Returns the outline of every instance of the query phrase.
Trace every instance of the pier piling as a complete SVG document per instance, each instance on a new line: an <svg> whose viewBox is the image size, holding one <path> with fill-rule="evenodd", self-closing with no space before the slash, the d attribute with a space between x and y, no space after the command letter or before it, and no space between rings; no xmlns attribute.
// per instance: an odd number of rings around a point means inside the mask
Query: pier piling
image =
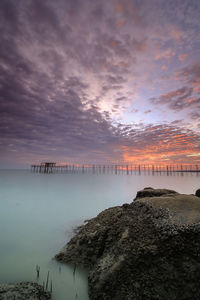
<svg viewBox="0 0 200 300"><path fill-rule="evenodd" d="M79 173L86 174L84 173L99 174L109 174L109 173L117 175L118 174L123 173L127 175L134 174L140 174L138 175L145 174L151 175L162 174L167 174L167 176L177 173L182 175L185 173L195 173L200 175L200 165L183 164L179 165L178 164L168 165L158 165L150 164L152 165L128 164L119 163L115 164L114 163L92 164L69 164L71 163L63 164L57 164L54 162L44 162L37 165L31 165L31 171L35 173L51 174L56 173L63 173L72 174Z"/></svg>

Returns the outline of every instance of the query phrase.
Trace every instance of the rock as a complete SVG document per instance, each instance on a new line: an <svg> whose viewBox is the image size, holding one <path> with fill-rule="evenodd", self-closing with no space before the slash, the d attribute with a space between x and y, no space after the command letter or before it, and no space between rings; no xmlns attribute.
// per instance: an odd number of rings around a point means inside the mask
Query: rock
<svg viewBox="0 0 200 300"><path fill-rule="evenodd" d="M198 189L197 191L196 189L195 195L198 197L200 197L200 189Z"/></svg>
<svg viewBox="0 0 200 300"><path fill-rule="evenodd" d="M154 189L150 187L148 187L138 192L137 193L136 198L133 200L139 199L137 198L151 197L155 197L167 195L172 194L176 194L178 193L172 190L166 189Z"/></svg>
<svg viewBox="0 0 200 300"><path fill-rule="evenodd" d="M43 290L43 287L36 283L28 282L21 282L23 283L11 284L0 284L0 300L27 300L44 300L51 299L51 293Z"/></svg>
<svg viewBox="0 0 200 300"><path fill-rule="evenodd" d="M200 257L199 253L200 245L200 199L193 195L182 195L174 191L148 188L138 192L135 201L130 204L109 208L100 213L97 217L90 220L78 232L56 257L60 261L83 265L89 269L88 283L89 287L89 296L91 300L104 299L120 300L125 299L142 299L149 300L153 299L172 300L200 299L200 291L199 287L200 277Z"/></svg>
<svg viewBox="0 0 200 300"><path fill-rule="evenodd" d="M173 191L170 192L172 193L168 193L169 190L158 190L158 195L160 196L149 196L138 198L136 197L135 201L138 201L149 204L155 208L159 208L168 209L170 213L171 217L175 223L179 224L190 224L200 222L200 203L199 198L193 195L186 195L177 193ZM156 190L154 190L154 192L150 195L156 194ZM161 195L161 191L167 191ZM143 192L142 190L141 193Z"/></svg>

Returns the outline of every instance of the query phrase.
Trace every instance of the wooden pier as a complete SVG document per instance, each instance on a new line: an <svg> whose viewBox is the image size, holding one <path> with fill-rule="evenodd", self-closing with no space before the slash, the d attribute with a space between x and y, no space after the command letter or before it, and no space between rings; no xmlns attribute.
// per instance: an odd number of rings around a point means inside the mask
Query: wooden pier
<svg viewBox="0 0 200 300"><path fill-rule="evenodd" d="M167 173L167 175L174 173L200 173L200 165L177 164L169 165L140 164L123 163L117 164L113 163L107 164L109 163L101 164L58 164L54 162L44 162L38 165L31 165L31 170L32 172L49 174L54 173L80 173L105 174L109 173L114 174L118 174L123 173L128 175L135 174L143 174L141 173L148 174L158 174Z"/></svg>
<svg viewBox="0 0 200 300"><path fill-rule="evenodd" d="M33 172L42 173L53 173L55 172L56 164L55 162L43 162L45 163L41 163L40 165L31 165L31 169Z"/></svg>

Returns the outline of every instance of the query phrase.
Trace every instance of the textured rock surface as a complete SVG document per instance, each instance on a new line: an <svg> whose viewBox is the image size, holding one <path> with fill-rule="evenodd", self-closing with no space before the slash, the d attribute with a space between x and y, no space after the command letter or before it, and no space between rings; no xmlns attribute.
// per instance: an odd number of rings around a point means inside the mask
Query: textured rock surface
<svg viewBox="0 0 200 300"><path fill-rule="evenodd" d="M135 199L140 199L146 197L157 197L161 196L174 194L175 196L177 193L177 192L173 190L165 189L154 189L150 187L147 187L140 191L138 191Z"/></svg>
<svg viewBox="0 0 200 300"><path fill-rule="evenodd" d="M24 283L10 284L0 284L0 299L3 300L44 300L51 299L51 293L47 292L44 291L42 286L41 286L36 283L26 282L22 282Z"/></svg>
<svg viewBox="0 0 200 300"><path fill-rule="evenodd" d="M159 208L168 209L172 218L174 223L181 224L190 224L200 222L200 203L199 198L193 195L188 195L180 194L174 191L170 190L163 189L163 190L159 189L155 190L151 188L147 188L138 192L134 200L142 202L149 204L155 208Z"/></svg>
<svg viewBox="0 0 200 300"><path fill-rule="evenodd" d="M90 270L88 279L90 299L110 299L114 300L129 299L182 299L200 299L200 225L199 221L200 211L200 199L193 195L182 195L170 190L155 190L150 187L138 192L134 203L108 209L100 213L97 217L90 220L86 225L81 227L79 231L56 257L59 261L70 262L86 266ZM187 212L190 208L190 217L187 216Z"/></svg>

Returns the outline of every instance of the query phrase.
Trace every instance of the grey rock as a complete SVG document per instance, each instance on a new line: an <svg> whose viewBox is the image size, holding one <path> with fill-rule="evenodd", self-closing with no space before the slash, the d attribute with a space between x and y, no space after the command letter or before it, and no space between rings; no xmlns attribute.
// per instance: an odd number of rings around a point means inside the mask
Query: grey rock
<svg viewBox="0 0 200 300"><path fill-rule="evenodd" d="M158 299L166 300L170 299L200 299L200 291L199 287L200 277L200 257L199 253L200 245L200 201L195 195L182 195L174 191L148 188L137 193L136 200L130 204L110 208L103 211L95 218L88 221L61 251L56 257L60 261L83 265L89 269L88 283L89 287L89 296L91 300L104 299L110 299L114 300L129 299L145 300Z"/></svg>
<svg viewBox="0 0 200 300"><path fill-rule="evenodd" d="M46 300L51 299L51 293L46 291L44 291L43 287L36 283L30 282L21 282L23 283L11 284L0 284L0 300Z"/></svg>
<svg viewBox="0 0 200 300"><path fill-rule="evenodd" d="M173 190L165 189L154 189L150 187L147 187L140 191L138 191L136 196L135 200L139 198L150 197L155 197L167 195L172 194L177 194L177 192Z"/></svg>

